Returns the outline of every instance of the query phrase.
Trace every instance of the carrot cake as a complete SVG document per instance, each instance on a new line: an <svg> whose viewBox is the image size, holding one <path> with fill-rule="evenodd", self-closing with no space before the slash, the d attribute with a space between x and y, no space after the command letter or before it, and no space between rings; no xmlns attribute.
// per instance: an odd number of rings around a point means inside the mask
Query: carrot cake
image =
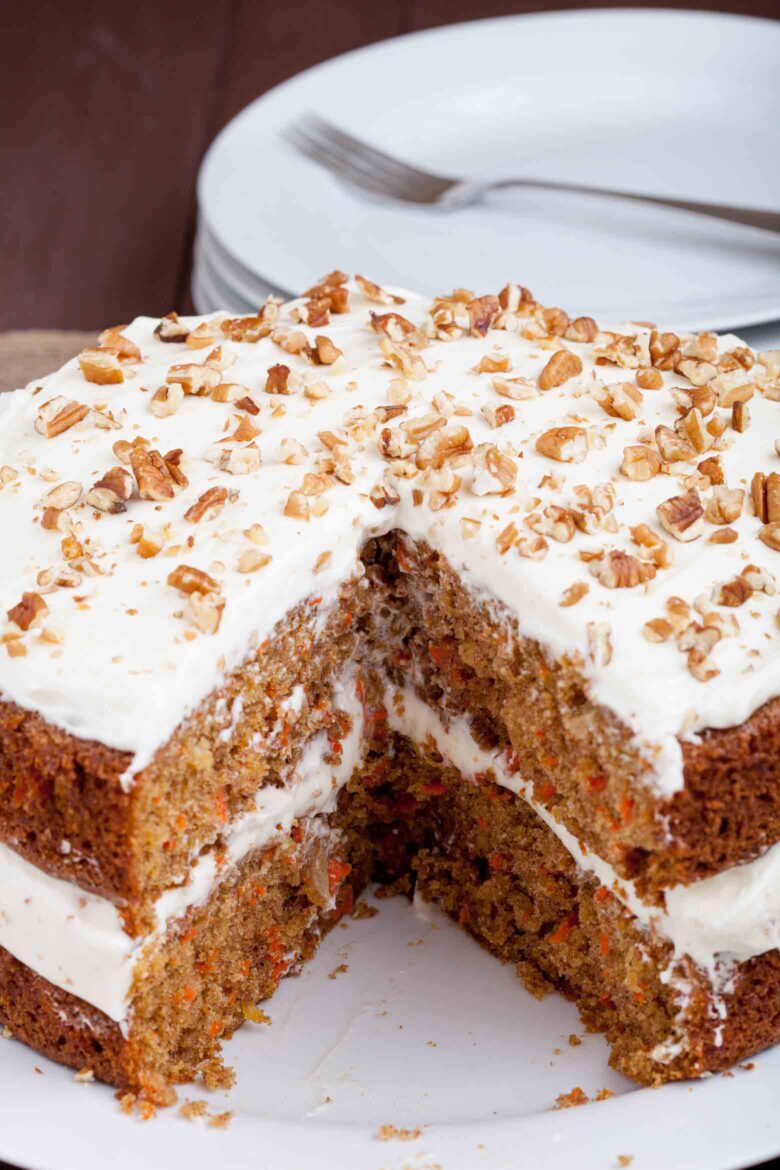
<svg viewBox="0 0 780 1170"><path fill-rule="evenodd" d="M0 1022L42 1054L143 1093L193 1076L286 974L294 973L369 881L389 882L439 904L540 994L552 988L575 1000L586 1026L605 1032L616 1068L646 1084L719 1070L780 1040L780 640L775 574L780 566L780 351L755 354L733 336L663 332L644 322L608 327L543 306L518 284L486 297L462 290L428 301L335 272L287 306L270 299L254 317L145 318L108 330L73 362L0 402L0 603Z"/></svg>

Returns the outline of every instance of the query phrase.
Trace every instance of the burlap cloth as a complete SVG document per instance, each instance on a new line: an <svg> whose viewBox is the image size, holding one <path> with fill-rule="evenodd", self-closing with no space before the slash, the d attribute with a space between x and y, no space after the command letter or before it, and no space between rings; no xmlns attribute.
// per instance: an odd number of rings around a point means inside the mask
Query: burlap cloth
<svg viewBox="0 0 780 1170"><path fill-rule="evenodd" d="M23 386L36 377L42 376L55 370L86 346L96 344L96 334L71 331L38 330L0 332L0 392Z"/></svg>

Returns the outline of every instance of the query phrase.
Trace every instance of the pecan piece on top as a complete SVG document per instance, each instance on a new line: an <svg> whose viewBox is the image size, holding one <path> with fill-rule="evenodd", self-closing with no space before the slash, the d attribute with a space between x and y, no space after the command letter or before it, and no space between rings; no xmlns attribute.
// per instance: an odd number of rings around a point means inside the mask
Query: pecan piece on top
<svg viewBox="0 0 780 1170"><path fill-rule="evenodd" d="M158 451L138 447L129 452L130 463L137 482L140 499L159 501L160 502L172 499L175 493L174 483L169 466Z"/></svg>

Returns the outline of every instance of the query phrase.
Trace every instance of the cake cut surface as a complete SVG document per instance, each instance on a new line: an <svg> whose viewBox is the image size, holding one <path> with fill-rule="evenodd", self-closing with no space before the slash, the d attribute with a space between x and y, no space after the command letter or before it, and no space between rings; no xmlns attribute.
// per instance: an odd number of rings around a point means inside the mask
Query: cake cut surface
<svg viewBox="0 0 780 1170"><path fill-rule="evenodd" d="M44 1053L136 1090L189 1078L374 879L416 886L537 988L554 987L575 999L586 1023L607 1033L616 1067L646 1083L719 1069L780 1039L780 698L780 631L775 575L780 547L780 474L777 465L780 353L754 354L734 336L670 334L643 323L609 327L541 305L520 285L481 298L461 289L432 303L335 272L289 306L270 301L253 317L145 318L110 330L64 369L0 401L0 524L5 535L0 594L7 617L0 649L0 1020Z"/></svg>

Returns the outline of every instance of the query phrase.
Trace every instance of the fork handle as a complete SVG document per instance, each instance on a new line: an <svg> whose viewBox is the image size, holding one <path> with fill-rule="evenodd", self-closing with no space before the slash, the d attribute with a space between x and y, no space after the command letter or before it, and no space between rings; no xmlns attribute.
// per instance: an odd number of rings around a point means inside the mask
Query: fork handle
<svg viewBox="0 0 780 1170"><path fill-rule="evenodd" d="M565 182L521 178L500 180L490 184L489 190L521 187L573 192L583 194L604 195L632 201L674 208L780 233L780 212L695 201L662 197Z"/></svg>

